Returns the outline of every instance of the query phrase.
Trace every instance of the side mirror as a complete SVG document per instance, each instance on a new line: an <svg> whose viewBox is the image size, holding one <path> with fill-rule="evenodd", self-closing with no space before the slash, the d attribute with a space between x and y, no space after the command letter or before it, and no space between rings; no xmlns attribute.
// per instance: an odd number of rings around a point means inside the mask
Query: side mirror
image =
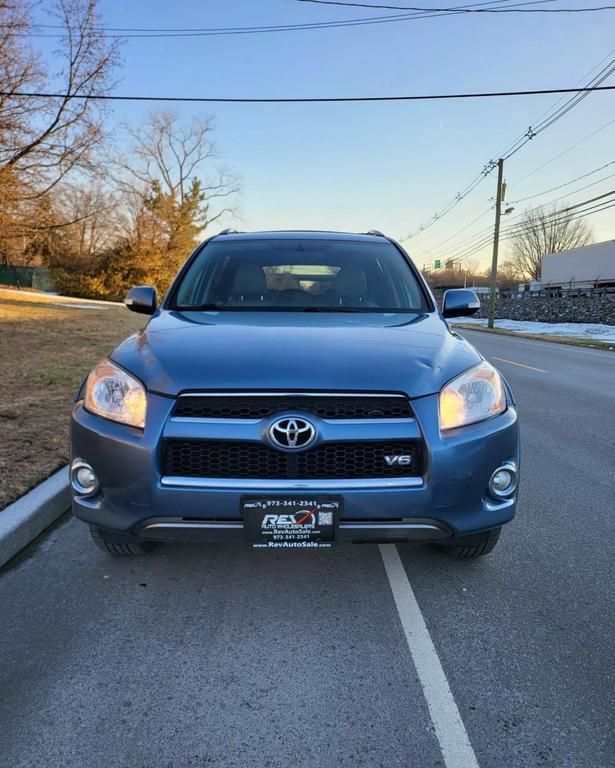
<svg viewBox="0 0 615 768"><path fill-rule="evenodd" d="M135 312L144 314L151 315L156 311L157 305L157 294L155 288L147 286L138 286L131 289L126 296L124 302L128 309Z"/></svg>
<svg viewBox="0 0 615 768"><path fill-rule="evenodd" d="M442 310L444 317L448 318L474 315L480 308L480 302L475 292L467 289L449 289L444 293Z"/></svg>

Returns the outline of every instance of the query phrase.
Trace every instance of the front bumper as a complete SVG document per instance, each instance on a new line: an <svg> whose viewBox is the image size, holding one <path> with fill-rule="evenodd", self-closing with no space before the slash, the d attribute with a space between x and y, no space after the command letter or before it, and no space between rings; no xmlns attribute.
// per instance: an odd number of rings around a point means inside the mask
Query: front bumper
<svg viewBox="0 0 615 768"><path fill-rule="evenodd" d="M149 394L147 426L144 432L105 420L86 411L81 400L74 405L71 429L71 453L90 462L100 482L100 491L91 498L73 495L74 515L88 523L106 530L106 538L138 537L147 540L243 541L243 526L240 516L240 499L245 495L287 496L291 494L338 494L344 497L344 516L340 521L338 541L364 541L444 540L469 535L503 525L515 516L516 496L503 500L492 499L486 490L493 470L507 460L519 464L519 444L517 414L512 398L506 412L489 420L441 435L438 428L437 395L431 395L411 401L415 418L383 423L322 422L325 439L381 439L421 437L426 451L425 470L421 478L393 478L377 480L283 481L163 478L159 472L161 439L188 430L192 437L239 437L246 424L222 424L208 421L179 424L169 418L175 401L170 398Z"/></svg>

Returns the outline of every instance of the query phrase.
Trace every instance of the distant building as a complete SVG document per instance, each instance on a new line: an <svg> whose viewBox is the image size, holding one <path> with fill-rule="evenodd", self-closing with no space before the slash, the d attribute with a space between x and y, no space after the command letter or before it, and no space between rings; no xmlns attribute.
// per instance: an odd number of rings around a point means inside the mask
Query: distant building
<svg viewBox="0 0 615 768"><path fill-rule="evenodd" d="M601 287L615 287L615 239L543 256L542 266L541 283L542 289L587 289Z"/></svg>

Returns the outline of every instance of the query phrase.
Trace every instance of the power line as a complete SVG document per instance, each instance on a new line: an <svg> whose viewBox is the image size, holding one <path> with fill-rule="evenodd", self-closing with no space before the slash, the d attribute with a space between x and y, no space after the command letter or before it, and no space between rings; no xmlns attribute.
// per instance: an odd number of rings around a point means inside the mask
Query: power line
<svg viewBox="0 0 615 768"><path fill-rule="evenodd" d="M561 99L548 111L540 116L540 121L535 129L531 127L505 151L498 155L505 160L517 153L522 147L536 136L562 117L590 92L604 88L600 84L615 71L615 60L612 60L599 71L589 82L582 91L584 95L580 98L576 94L572 99L568 99L562 106L553 111ZM416 230L408 234L402 241L408 240L432 226L455 207L493 171L497 164L491 159L483 168L481 172L463 191L459 193L440 211L433 216ZM603 58L596 67L604 62Z"/></svg>
<svg viewBox="0 0 615 768"><path fill-rule="evenodd" d="M220 103L337 103L415 101L445 100L525 96L598 91L615 91L615 85L586 88L559 88L490 92L466 92L462 93L372 96L320 97L287 97L283 98L241 97L190 97L98 94L93 95L79 94L70 95L70 99L113 101L215 102ZM30 98L66 98L66 94L44 92L0 91L0 96L7 97ZM490 172L484 169L479 178ZM492 161L484 168L490 168Z"/></svg>
<svg viewBox="0 0 615 768"><path fill-rule="evenodd" d="M457 15L452 11L450 14L402 14L369 18L322 22L304 23L288 25L270 25L266 26L218 28L201 28L178 30L165 30L135 29L134 33L128 29L124 32L112 32L113 28L97 27L88 29L104 32L107 38L118 39L179 38L221 36L227 36L274 33L367 26L371 25L452 15ZM58 27L58 32L53 33L24 31L12 32L8 34L15 36L37 38L58 38L64 36L65 28Z"/></svg>
<svg viewBox="0 0 615 768"><path fill-rule="evenodd" d="M548 205L550 205L561 200L566 199L594 186L615 177L615 173L606 176L602 178L571 191L549 201Z"/></svg>
<svg viewBox="0 0 615 768"><path fill-rule="evenodd" d="M493 237L493 226L491 225L463 238L463 239L455 243L451 246L436 253L434 257L439 259L447 257L446 254L450 254L451 250L456 250L470 246L475 242L477 238L488 236L492 239Z"/></svg>
<svg viewBox="0 0 615 768"><path fill-rule="evenodd" d="M430 249L430 258L437 259L444 258L446 254L451 252L451 246L444 249L438 250L438 247L449 241L462 232L467 229L486 215L494 208L493 204L490 204L487 210L482 213L463 227ZM562 188L587 177L611 165L615 164L615 161L612 161L588 173L571 180L565 183L536 194L514 201L508 201L508 204L515 204L544 195ZM487 227L476 232L455 243L452 248L457 249L461 248L472 247L478 238L486 236L491 237L488 233L492 233L492 227ZM613 178L615 174L610 174L589 184L579 188L559 197L550 200L543 205L549 206L564 198L572 196L591 187Z"/></svg>
<svg viewBox="0 0 615 768"><path fill-rule="evenodd" d="M85 30L104 32L108 38L129 39L224 36L302 31L360 26L368 26L376 24L391 23L457 15L480 6L492 6L511 0L491 0L491 2L483 2L454 7L447 11L432 11L428 9L401 14L396 14L340 20L331 20L320 22L304 22L296 24L268 25L237 27L169 28L152 28L87 26ZM43 33L25 30L9 31L10 35L40 38L61 38L66 30L62 25L36 24L35 29L57 29L59 32ZM526 2L514 3L514 6L530 5L552 2L556 0L526 0Z"/></svg>
<svg viewBox="0 0 615 768"><path fill-rule="evenodd" d="M574 84L574 86L580 85L582 83L596 70L611 58L615 52L615 48L613 48L598 62L588 71L581 76ZM562 96L535 120L535 124L539 123L553 110L562 102L566 100L566 96Z"/></svg>
<svg viewBox="0 0 615 768"><path fill-rule="evenodd" d="M615 164L615 159L591 171L564 183L538 193L514 200L508 202L509 205L516 204L541 196L560 189L590 176L614 164ZM604 179L592 183L595 184Z"/></svg>
<svg viewBox="0 0 615 768"><path fill-rule="evenodd" d="M330 20L319 22L302 22L295 24L269 25L238 27L164 27L160 28L150 27L115 27L99 25L87 25L83 28L90 31L130 33L167 33L171 35L189 33L204 33L282 30L291 30L304 27L337 25L357 22L389 20L403 20L420 16L416 13L408 14L383 15L340 20ZM514 0L487 0L482 2L472 3L457 6L450 10L456 12L468 8L478 8L484 6L492 7L497 5L510 3L512 7L552 3L557 0L526 0L522 2L514 2ZM36 23L32 26L37 29L66 30L66 26L61 24ZM10 28L12 25L0 23L0 28ZM430 12L429 8L424 11Z"/></svg>
<svg viewBox="0 0 615 768"><path fill-rule="evenodd" d="M573 221L586 215L597 213L610 207L609 203L615 204L612 200L615 190L599 196L543 215L539 223L533 226L518 222L507 227L502 232L505 240L510 240L523 232L530 231L534 232L546 225L547 226L560 223L562 221ZM472 254L481 249L493 241L490 234L486 239L473 249ZM466 258L471 254L467 253L460 258ZM589 205L595 201L596 205ZM577 210L581 207L585 210Z"/></svg>
<svg viewBox="0 0 615 768"><path fill-rule="evenodd" d="M547 227L562 222L572 222L590 215L602 212L615 206L615 201L610 199L581 211L577 211L572 215L567 215L560 218L553 218L546 222ZM509 240L520 234L524 231L537 231L543 227L542 222L537 225L509 232L504 239Z"/></svg>
<svg viewBox="0 0 615 768"><path fill-rule="evenodd" d="M528 178L552 163L559 159L564 155L568 153L606 128L614 124L615 124L615 119L612 119L601 126L572 145L556 155L544 163L534 169L527 174L516 181L511 183L511 186L520 184Z"/></svg>
<svg viewBox="0 0 615 768"><path fill-rule="evenodd" d="M410 239L428 229L445 216L454 208L466 197L491 173L495 166L494 161L489 161L489 163L483 167L482 171L460 192L455 195L444 208L434 214L428 221L423 224L415 231L400 239L402 242Z"/></svg>
<svg viewBox="0 0 615 768"><path fill-rule="evenodd" d="M484 238L478 243L466 247L460 254L446 260L446 263L450 263L455 264L460 262L473 255L489 245L493 243L493 233Z"/></svg>
<svg viewBox="0 0 615 768"><path fill-rule="evenodd" d="M296 24L250 26L242 27L167 28L156 29L148 28L109 28L92 26L86 27L87 30L105 32L108 38L133 39L167 37L203 37L287 32L371 25L457 15L463 8L467 7L496 4L505 0L491 0L493 1L473 4L443 13L419 12L376 16L342 20L331 20L320 22L304 22ZM26 31L11 32L12 35L45 38L61 38L65 32L64 26L39 24L35 28L57 29L62 31L54 33L42 33ZM534 0L534 2L550 2L554 0Z"/></svg>
<svg viewBox="0 0 615 768"><path fill-rule="evenodd" d="M541 223L551 223L551 219L559 219L562 215L586 206L611 197L615 196L615 189L600 195L578 203L560 209L556 209L549 213L544 213L541 217ZM514 234L524 230L527 227L521 222L509 226L504 232Z"/></svg>
<svg viewBox="0 0 615 768"><path fill-rule="evenodd" d="M615 205L612 199L615 194L615 189L603 194L545 214L541 218L541 223L533 227L529 227L521 222L513 223L502 230L502 240L509 240L524 231L533 231L543 226L543 224L550 225L566 220L572 221L587 215L592 215ZM446 264L456 264L466 259L490 245L493 240L492 228L487 228L462 241L455 246L457 252L447 258L442 257ZM550 205L561 198L549 201L546 205Z"/></svg>
<svg viewBox="0 0 615 768"><path fill-rule="evenodd" d="M591 90L582 93L576 94L565 102L562 106L546 116L540 122L529 127L526 133L519 139L504 153L500 155L505 160L509 159L529 142L560 119L590 94ZM586 88L590 89L598 87L615 72L615 60L612 60L606 65L587 83Z"/></svg>
<svg viewBox="0 0 615 768"><path fill-rule="evenodd" d="M527 231L535 231L545 225L549 226L565 221L573 221L588 215L594 215L615 206L615 203L612 198L615 193L615 189L607 193L568 207L557 210L543 216L540 223L534 226L530 226L519 223L510 226L502 231L502 240L510 240L522 232ZM492 236L490 235L462 249L461 253L445 261L454 264L460 262L480 251L492 242ZM571 216L570 211L574 211ZM581 208L585 210L577 210Z"/></svg>
<svg viewBox="0 0 615 768"><path fill-rule="evenodd" d="M582 13L611 10L615 10L615 6L604 6L584 8L535 9L527 9L514 7L497 9L490 8L484 9L457 7L426 7L372 4L353 2L342 2L338 0L296 0L302 2L323 5L329 5L349 7L356 7L372 9L403 10L418 12L424 12L445 13L453 11L461 13L489 13L493 14L502 13L549 13L553 14L564 13ZM518 5L524 5L533 3L521 3Z"/></svg>
<svg viewBox="0 0 615 768"><path fill-rule="evenodd" d="M493 235L491 235L484 240L460 255L454 258L445 261L452 266L459 264L466 259L469 258L482 250L492 244L493 240ZM591 215L602 212L608 209L615 207L615 203L608 203L598 207L594 210L590 210L586 212L580 212L578 215L567 217L566 221L574 221L585 217ZM506 235L502 234L501 241L508 241L513 239L514 235ZM551 221L552 224L559 222ZM533 228L533 231L537 228Z"/></svg>
<svg viewBox="0 0 615 768"><path fill-rule="evenodd" d="M438 254L438 249L444 244L448 242L459 234L464 231L470 227L482 218L483 218L494 208L493 204L489 204L488 209L483 211L480 215L449 236L445 239L441 241L434 245L432 249L429 249L432 254L435 251L436 254ZM485 206L481 206L482 209ZM474 237L475 235L470 236Z"/></svg>

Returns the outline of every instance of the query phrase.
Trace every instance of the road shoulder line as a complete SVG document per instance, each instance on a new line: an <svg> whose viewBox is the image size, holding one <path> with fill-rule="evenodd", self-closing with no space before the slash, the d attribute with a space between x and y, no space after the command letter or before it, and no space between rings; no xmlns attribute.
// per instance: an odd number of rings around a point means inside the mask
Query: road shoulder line
<svg viewBox="0 0 615 768"><path fill-rule="evenodd" d="M478 763L443 669L395 544L380 544L379 548L402 626L429 710L446 768L479 768Z"/></svg>
<svg viewBox="0 0 615 768"><path fill-rule="evenodd" d="M68 465L59 470L42 483L0 512L0 568L70 508L70 494L68 482Z"/></svg>
<svg viewBox="0 0 615 768"><path fill-rule="evenodd" d="M543 369L538 368L525 364L492 355L492 359L496 360L517 366L523 368L537 372L546 373L548 372Z"/></svg>

